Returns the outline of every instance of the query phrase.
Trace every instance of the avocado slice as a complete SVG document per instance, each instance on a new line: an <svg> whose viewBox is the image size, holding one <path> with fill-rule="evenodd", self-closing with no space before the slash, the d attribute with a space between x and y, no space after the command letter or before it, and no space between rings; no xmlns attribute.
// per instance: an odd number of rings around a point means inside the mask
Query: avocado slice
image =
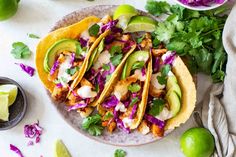
<svg viewBox="0 0 236 157"><path fill-rule="evenodd" d="M173 117L177 115L177 114L180 110L181 105L180 100L176 92L174 91L168 91L170 92L166 95L166 99L168 103L170 108L170 112L171 112Z"/></svg>
<svg viewBox="0 0 236 157"><path fill-rule="evenodd" d="M53 65L55 61L57 55L58 55L63 51L65 51L76 52L76 48L78 44L80 44L77 40L69 39L62 39L58 41L53 44L48 50L44 59L44 69L46 72L50 72L51 68Z"/></svg>
<svg viewBox="0 0 236 157"><path fill-rule="evenodd" d="M87 70L88 71L91 67L97 60L101 52L103 51L104 47L104 38L103 38L96 49L94 49L94 50L91 56L90 56Z"/></svg>
<svg viewBox="0 0 236 157"><path fill-rule="evenodd" d="M130 76L131 71L134 64L138 62L142 62L147 60L148 57L149 59L149 52L147 51L137 51L133 53L128 57L128 58L126 62L122 72L121 79L125 79L126 77Z"/></svg>
<svg viewBox="0 0 236 157"><path fill-rule="evenodd" d="M170 94L170 91L175 91L176 93L179 97L181 100L182 94L182 93L177 81L176 77L173 75L172 76L168 76L167 81L167 87L166 85L167 91L167 96L169 92Z"/></svg>

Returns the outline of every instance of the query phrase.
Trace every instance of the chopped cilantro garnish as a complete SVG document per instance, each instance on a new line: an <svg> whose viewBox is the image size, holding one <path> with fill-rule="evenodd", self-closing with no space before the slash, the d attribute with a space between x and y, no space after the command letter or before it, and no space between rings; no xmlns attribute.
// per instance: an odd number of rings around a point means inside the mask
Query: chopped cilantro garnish
<svg viewBox="0 0 236 157"><path fill-rule="evenodd" d="M128 86L128 90L132 92L133 93L140 91L141 87L139 84L135 83L133 84L132 84Z"/></svg>
<svg viewBox="0 0 236 157"><path fill-rule="evenodd" d="M160 114L160 113L163 109L165 105L165 100L161 99L155 99L154 98L153 103L150 110L149 109L149 114L152 114L150 115L156 116Z"/></svg>
<svg viewBox="0 0 236 157"><path fill-rule="evenodd" d="M109 111L109 112L106 113L104 117L104 120L108 120L114 117L113 113Z"/></svg>
<svg viewBox="0 0 236 157"><path fill-rule="evenodd" d="M119 54L122 53L122 49L121 46L115 46L115 45L111 47L110 51L110 55L113 56L117 53Z"/></svg>
<svg viewBox="0 0 236 157"><path fill-rule="evenodd" d="M66 73L70 75L74 75L79 69L78 67L73 67L75 68L68 69L67 68Z"/></svg>
<svg viewBox="0 0 236 157"><path fill-rule="evenodd" d="M37 35L33 34L29 33L31 34L27 34L29 38L39 39L40 37Z"/></svg>
<svg viewBox="0 0 236 157"><path fill-rule="evenodd" d="M139 98L136 97L132 99L130 104L129 105L130 107L131 105L131 107L139 101Z"/></svg>
<svg viewBox="0 0 236 157"><path fill-rule="evenodd" d="M132 67L132 70L139 69L141 69L145 64L145 62L143 61L138 61L140 62L135 62Z"/></svg>
<svg viewBox="0 0 236 157"><path fill-rule="evenodd" d="M107 71L110 70L110 66L106 64L104 64L103 63L102 68Z"/></svg>
<svg viewBox="0 0 236 157"><path fill-rule="evenodd" d="M80 43L77 43L76 46L76 57L80 57L79 56L83 51L83 50Z"/></svg>
<svg viewBox="0 0 236 157"><path fill-rule="evenodd" d="M123 55L121 54L117 54L119 55L116 55L110 58L111 59L111 63L115 66L119 65L122 59Z"/></svg>
<svg viewBox="0 0 236 157"><path fill-rule="evenodd" d="M22 42L14 42L12 45L13 49L11 50L11 54L15 57L13 58L20 59L26 59L30 57L31 56L31 52L28 46L26 45Z"/></svg>
<svg viewBox="0 0 236 157"><path fill-rule="evenodd" d="M90 36L97 36L99 32L100 28L101 27L97 24L95 24L91 26L88 30Z"/></svg>

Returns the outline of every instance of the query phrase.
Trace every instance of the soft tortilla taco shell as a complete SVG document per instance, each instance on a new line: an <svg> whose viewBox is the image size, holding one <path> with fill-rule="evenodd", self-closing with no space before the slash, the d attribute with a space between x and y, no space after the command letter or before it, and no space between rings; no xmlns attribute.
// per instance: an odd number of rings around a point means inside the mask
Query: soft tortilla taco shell
<svg viewBox="0 0 236 157"><path fill-rule="evenodd" d="M188 120L192 113L195 107L196 101L196 89L195 84L191 75L188 69L180 57L177 57L175 60L174 65L172 69L177 79L182 92L181 108L178 114L174 117L168 120L165 127L165 130L171 130L175 128L180 126L181 124L186 122Z"/></svg>
<svg viewBox="0 0 236 157"><path fill-rule="evenodd" d="M100 18L99 18L95 16L90 16L74 24L64 28L61 28L50 33L40 41L37 47L36 52L35 62L36 64L36 68L38 72L40 80L41 80L45 87L46 88L51 92L52 92L55 85L54 83L48 80L48 74L49 73L45 72L43 65L44 60L47 50L57 41L61 39L67 38L71 39L75 39L79 37L81 33L88 29L91 25L100 21ZM99 39L97 39L91 47L86 58L88 58L91 53L95 47L96 47L99 42ZM83 64L81 68L82 69L84 69ZM80 71L78 75L81 73Z"/></svg>

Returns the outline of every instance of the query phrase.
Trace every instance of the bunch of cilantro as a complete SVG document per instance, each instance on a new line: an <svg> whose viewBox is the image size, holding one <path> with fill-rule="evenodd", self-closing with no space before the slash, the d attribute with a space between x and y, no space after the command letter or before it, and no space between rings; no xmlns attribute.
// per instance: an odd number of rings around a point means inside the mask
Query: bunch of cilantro
<svg viewBox="0 0 236 157"><path fill-rule="evenodd" d="M225 76L225 67L227 59L227 55L224 49L221 38L223 29L227 16L222 14L228 9L226 8L219 8L215 10L209 11L195 11L184 8L178 5L171 5L166 2L162 1L148 0L145 7L147 11L151 14L155 16L168 16L163 22L159 22L156 30L152 33L154 40L153 44L157 46L160 42L164 43L169 50L176 51L178 55L185 59L189 69L192 73L203 72L207 74L211 75L212 79L214 83L223 81Z"/></svg>

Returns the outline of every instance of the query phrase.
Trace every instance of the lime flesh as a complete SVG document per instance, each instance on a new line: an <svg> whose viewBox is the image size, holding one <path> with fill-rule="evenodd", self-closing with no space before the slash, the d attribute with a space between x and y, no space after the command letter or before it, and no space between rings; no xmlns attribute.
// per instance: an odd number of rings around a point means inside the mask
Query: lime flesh
<svg viewBox="0 0 236 157"><path fill-rule="evenodd" d="M129 23L126 29L125 28L125 32L142 32L140 31L149 32L153 32L155 30L157 22L151 18L150 17L142 16L136 16L132 18Z"/></svg>
<svg viewBox="0 0 236 157"><path fill-rule="evenodd" d="M6 20L13 16L16 12L18 7L18 1L20 0L0 0L0 21Z"/></svg>
<svg viewBox="0 0 236 157"><path fill-rule="evenodd" d="M124 29L126 28L129 22L132 17L138 14L138 12L133 6L126 4L122 5L121 5L117 7L113 15L113 19L115 20L117 19L119 20L117 25L119 26L117 27L120 27Z"/></svg>
<svg viewBox="0 0 236 157"><path fill-rule="evenodd" d="M64 144L61 140L57 140L55 143L54 152L54 157L71 157L71 156L68 150Z"/></svg>
<svg viewBox="0 0 236 157"><path fill-rule="evenodd" d="M180 143L182 152L184 153L186 157L210 157L214 151L215 143L214 144L214 139L210 131L204 128L192 128L188 130L181 136Z"/></svg>
<svg viewBox="0 0 236 157"><path fill-rule="evenodd" d="M8 106L11 106L15 101L17 96L18 90L16 85L12 85L11 84L7 85L1 85L0 88L0 94L6 94L10 95L8 97Z"/></svg>
<svg viewBox="0 0 236 157"><path fill-rule="evenodd" d="M8 121L9 116L8 105L8 96L10 95L6 94L0 94L0 120L7 121Z"/></svg>

